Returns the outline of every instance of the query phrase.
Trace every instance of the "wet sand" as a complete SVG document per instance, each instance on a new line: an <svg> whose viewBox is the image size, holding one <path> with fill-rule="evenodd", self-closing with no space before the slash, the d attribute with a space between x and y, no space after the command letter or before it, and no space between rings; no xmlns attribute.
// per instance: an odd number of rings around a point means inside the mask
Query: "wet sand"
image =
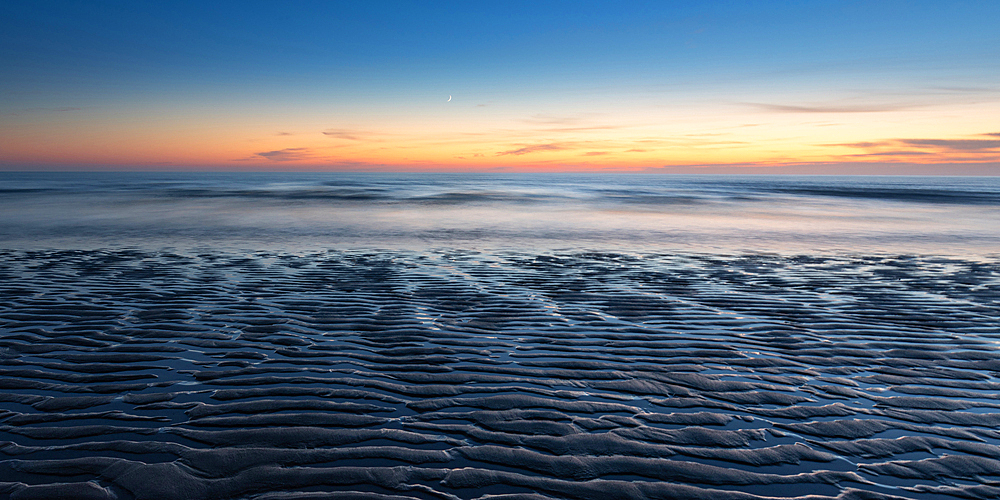
<svg viewBox="0 0 1000 500"><path fill-rule="evenodd" d="M272 500L454 498L528 499L563 498L998 498L1000 492L1000 262L917 256L633 255L603 253L533 254L457 252L185 253L122 251L0 251L0 498L187 499L251 498Z"/></svg>

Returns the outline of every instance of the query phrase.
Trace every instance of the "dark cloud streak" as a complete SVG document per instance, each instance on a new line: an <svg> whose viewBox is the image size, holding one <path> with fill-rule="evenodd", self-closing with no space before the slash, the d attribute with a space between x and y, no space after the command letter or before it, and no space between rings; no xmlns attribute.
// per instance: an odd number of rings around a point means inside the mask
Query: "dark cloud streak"
<svg viewBox="0 0 1000 500"><path fill-rule="evenodd" d="M1000 147L1000 139L902 139L898 138L880 141L828 144L823 144L823 146L859 148L868 150L885 147L900 147L917 148L922 151L903 150L871 152L867 155L882 155L886 156L901 155L932 154L930 152L993 152ZM977 136L1000 137L1000 133L984 133Z"/></svg>
<svg viewBox="0 0 1000 500"><path fill-rule="evenodd" d="M923 151L888 151L884 152L869 153L849 155L856 157L881 156L906 156L929 155L934 154L934 153Z"/></svg>
<svg viewBox="0 0 1000 500"><path fill-rule="evenodd" d="M941 148L953 151L977 151L990 150L1000 148L1000 140L968 139L960 139L956 140L944 139L902 139L897 142L911 146L922 147L934 147Z"/></svg>
<svg viewBox="0 0 1000 500"><path fill-rule="evenodd" d="M824 146L838 146L858 148L869 148L883 146L891 144L891 142L885 141L881 141L879 142L862 142L850 143L828 144L824 144Z"/></svg>
<svg viewBox="0 0 1000 500"><path fill-rule="evenodd" d="M292 161L310 158L311 156L309 148L284 148L286 149L256 153L254 155L273 161Z"/></svg>
<svg viewBox="0 0 1000 500"><path fill-rule="evenodd" d="M366 133L357 131L345 130L327 130L322 132L322 134L332 138L348 140L355 141L359 141L363 140L362 136L366 135Z"/></svg>

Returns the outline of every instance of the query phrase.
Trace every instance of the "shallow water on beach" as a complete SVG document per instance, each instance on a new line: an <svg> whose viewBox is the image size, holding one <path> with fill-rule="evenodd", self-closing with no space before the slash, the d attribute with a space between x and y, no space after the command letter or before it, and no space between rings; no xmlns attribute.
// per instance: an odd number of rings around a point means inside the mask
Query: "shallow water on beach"
<svg viewBox="0 0 1000 500"><path fill-rule="evenodd" d="M988 179L739 178L600 176L437 176L105 174L42 178L40 174L3 174L0 269L0 498L39 498L465 499L632 498L996 498L1000 493L1000 262L997 251L998 182Z"/></svg>
<svg viewBox="0 0 1000 500"><path fill-rule="evenodd" d="M399 174L163 173L0 173L0 238L6 248L189 248L266 249L287 251L358 248L402 249L453 248L488 250L561 250L814 253L819 252L905 253L966 256L996 255L1000 240L1000 178L602 175Z"/></svg>

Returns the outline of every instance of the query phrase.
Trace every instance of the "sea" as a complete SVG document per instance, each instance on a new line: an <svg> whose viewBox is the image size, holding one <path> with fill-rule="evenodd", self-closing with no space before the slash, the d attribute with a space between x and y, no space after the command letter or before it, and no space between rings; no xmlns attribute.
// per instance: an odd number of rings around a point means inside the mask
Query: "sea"
<svg viewBox="0 0 1000 500"><path fill-rule="evenodd" d="M328 500L770 499L853 500L1000 498L1000 177L689 176L633 174L589 174L0 172L0 498Z"/></svg>
<svg viewBox="0 0 1000 500"><path fill-rule="evenodd" d="M758 176L695 176L624 174L155 173L45 173L0 173L0 241L10 248L166 248L223 247L231 249L281 249L368 248L417 250L433 248L552 251L595 250L634 252L779 253L910 253L971 256L997 255L1000 245L1000 177Z"/></svg>

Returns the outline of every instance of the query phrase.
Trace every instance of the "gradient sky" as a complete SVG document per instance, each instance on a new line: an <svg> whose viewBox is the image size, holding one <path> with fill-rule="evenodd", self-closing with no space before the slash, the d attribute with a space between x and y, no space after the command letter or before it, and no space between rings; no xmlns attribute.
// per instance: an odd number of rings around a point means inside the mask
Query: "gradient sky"
<svg viewBox="0 0 1000 500"><path fill-rule="evenodd" d="M77 2L10 0L0 4L0 170L157 170L170 169L259 170L614 171L1000 174L1000 1L484 2Z"/></svg>

